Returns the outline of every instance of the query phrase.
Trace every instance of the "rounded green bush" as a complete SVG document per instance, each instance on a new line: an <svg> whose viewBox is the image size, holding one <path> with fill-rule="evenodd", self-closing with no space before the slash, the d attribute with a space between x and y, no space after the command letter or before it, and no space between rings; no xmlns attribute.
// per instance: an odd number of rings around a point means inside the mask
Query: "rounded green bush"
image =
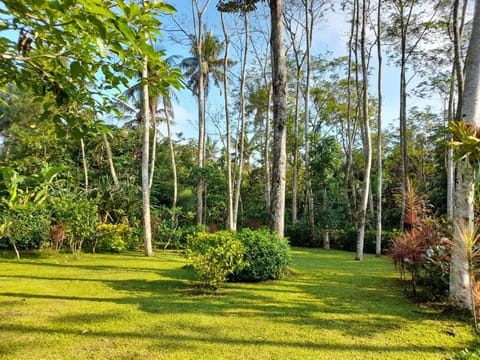
<svg viewBox="0 0 480 360"><path fill-rule="evenodd" d="M5 246L1 247L9 247L9 244L14 244L20 250L27 250L38 249L47 245L49 238L49 229L50 221L48 215L48 210L44 207L31 204L24 205L20 205L5 211L5 214L2 214L1 219L2 223L10 223L4 235Z"/></svg>
<svg viewBox="0 0 480 360"><path fill-rule="evenodd" d="M200 232L188 237L187 241L187 245L184 251L184 256L191 261L194 269L206 287L216 290L227 280L227 276L243 266L244 247L240 241L236 239L233 233L225 231L222 231L211 234L211 233Z"/></svg>
<svg viewBox="0 0 480 360"><path fill-rule="evenodd" d="M245 229L236 234L236 238L241 241L245 248L244 259L245 265L243 268L235 271L228 279L235 282L255 282L278 279L287 272L290 260L288 243L286 239L282 238L266 229L255 230Z"/></svg>

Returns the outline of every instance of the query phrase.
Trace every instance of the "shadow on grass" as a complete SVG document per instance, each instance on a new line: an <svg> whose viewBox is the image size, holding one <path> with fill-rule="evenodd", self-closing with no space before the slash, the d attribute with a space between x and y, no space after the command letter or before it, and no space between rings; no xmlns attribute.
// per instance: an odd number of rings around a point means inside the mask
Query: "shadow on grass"
<svg viewBox="0 0 480 360"><path fill-rule="evenodd" d="M175 270L160 270L161 280L130 279L126 280L95 280L106 284L122 296L116 297L81 296L34 294L14 292L1 292L0 296L23 299L28 303L28 299L46 299L68 301L82 301L132 305L145 312L158 315L181 314L213 315L218 317L255 318L263 318L273 322L284 323L342 332L346 336L367 337L388 332L399 328L399 321L404 318L411 320L413 315L397 311L391 302L389 307L375 307L375 300L385 302L381 290L378 294L372 289L359 289L338 291L338 287L342 287L343 277L335 276L336 282L331 279L328 286L318 286L312 281L291 282L287 280L279 285L275 283L259 284L235 284L218 294L195 294L195 286L189 281L193 278L188 271L181 269ZM58 322L84 323L89 324L103 321L102 316L98 318L94 314L59 317ZM295 300L279 300L278 292L294 295ZM429 320L432 316L415 314L416 321ZM392 295L385 290L388 302ZM365 319L359 315L369 315ZM177 278L167 278L175 275Z"/></svg>
<svg viewBox="0 0 480 360"><path fill-rule="evenodd" d="M193 274L179 266L172 269L162 269L134 267L142 272L149 271L159 276L158 280L140 279L98 279L95 272L131 270L122 266L73 265L34 263L25 264L48 266L54 268L73 267L78 269L91 271L90 277L60 276L54 277L30 275L6 275L12 277L46 280L100 282L111 288L118 297L109 296L105 297L87 295L75 296L64 294L57 295L21 292L0 292L0 296L13 299L4 301L5 308L25 299L26 304L32 299L97 302L134 306L145 313L159 315L203 315L239 321L243 319L264 319L277 324L292 324L303 328L332 330L349 337L367 339L378 334L382 335L406 326L405 322L411 321L420 322L435 319L435 315L411 313L399 288L395 286L396 279L389 274L382 274L384 267L375 268L375 264L363 265L357 262L342 260L334 253L326 253L325 257L313 259L310 252L295 251L295 261L299 274L294 278L258 284L230 284L218 294L196 294ZM158 325L158 333L151 334L134 331L89 331L83 335L79 330L68 327L91 326L120 317L118 312L103 314L60 315L53 317L53 322L66 325L59 330L41 326L26 326L15 323L0 323L0 331L27 333L62 333L86 337L135 338L149 338L160 343L180 343L174 346L188 346L190 342L198 342L252 346L277 346L317 350L395 352L405 352L420 351L439 352L443 350L442 346L409 345L401 346L371 346L355 343L347 345L319 340L316 344L283 338L280 333L278 339L255 338L251 333L245 334L246 338L239 338L226 335L219 336L214 326L189 325L189 330L196 334L189 335L162 331L162 324ZM4 349L0 344L0 355Z"/></svg>
<svg viewBox="0 0 480 360"><path fill-rule="evenodd" d="M313 343L294 341L279 336L278 340L254 338L247 339L243 338L236 338L225 336L220 338L211 328L207 327L197 326L195 335L186 335L162 333L160 337L158 333L144 333L124 331L109 332L92 330L93 331L83 331L76 329L71 329L65 328L61 329L61 334L77 336L85 338L112 338L133 339L137 338L150 340L154 346L156 341L162 349L165 349L165 344L169 344L174 349L183 348L194 343L200 343L211 344L217 343L222 345L264 347L280 347L285 348L303 349L307 348L312 351L333 350L341 355L342 352L347 351L390 353L396 353L400 352L405 353L424 351L431 352L441 352L447 350L439 344L438 346L431 346L413 347L407 344L402 346L388 344L371 346L363 344L351 344L347 345L339 343L320 341ZM2 325L1 330L25 334L58 334L60 331L48 327L36 326L26 326L18 324ZM0 354L13 350L6 343L0 346Z"/></svg>

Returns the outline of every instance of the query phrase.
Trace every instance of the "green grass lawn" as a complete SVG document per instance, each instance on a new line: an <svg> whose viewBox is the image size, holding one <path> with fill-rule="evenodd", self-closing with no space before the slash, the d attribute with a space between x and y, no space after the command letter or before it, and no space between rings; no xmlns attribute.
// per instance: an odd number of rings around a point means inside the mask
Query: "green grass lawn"
<svg viewBox="0 0 480 360"><path fill-rule="evenodd" d="M451 317L441 315L439 310L417 306L407 299L398 285L398 277L388 259L367 256L363 262L355 262L351 253L296 248L292 251L295 275L280 281L251 284L229 284L217 295L200 295L193 290L191 273L183 268L185 261L177 253L158 251L154 258L145 258L141 254L117 255L84 254L77 261L67 254L17 260L0 258L0 359L271 359L446 359L455 351L469 346L474 339L470 324Z"/></svg>

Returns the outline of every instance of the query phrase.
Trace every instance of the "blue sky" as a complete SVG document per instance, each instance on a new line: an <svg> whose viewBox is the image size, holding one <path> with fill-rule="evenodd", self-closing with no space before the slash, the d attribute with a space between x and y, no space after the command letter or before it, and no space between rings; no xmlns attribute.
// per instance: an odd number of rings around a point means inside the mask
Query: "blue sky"
<svg viewBox="0 0 480 360"><path fill-rule="evenodd" d="M317 25L313 41L313 54L322 54L330 51L333 57L337 57L347 55L347 49L346 44L349 31L348 15L340 12L331 12ZM383 89L383 121L386 126L397 125L399 113L399 69L388 63L384 54ZM188 90L184 90L179 93L179 100L175 107L175 127L177 132L181 130L186 137L197 138L197 107L196 100ZM177 9L176 19L184 26L186 31L193 31L191 16L191 0L175 0L171 2ZM204 19L207 29L212 29L219 38L223 38L219 16L215 8L216 0L212 0ZM416 106L422 108L429 104L436 112L442 111L442 104L439 97L435 97L427 99L421 99L411 96L407 99L408 107ZM209 106L210 114L223 107L223 99L220 95L220 90L212 87L209 97ZM167 49L169 55L188 56L189 45L169 42ZM370 80L372 94L376 94L376 69L372 69L372 74ZM208 128L208 133L216 138L218 131L211 123ZM166 19L165 25L168 30L176 27ZM372 54L372 67L376 68L376 54ZM183 35L179 32L175 32L170 36L179 37ZM421 79L417 79L412 82L412 87ZM169 38L168 32L165 41Z"/></svg>

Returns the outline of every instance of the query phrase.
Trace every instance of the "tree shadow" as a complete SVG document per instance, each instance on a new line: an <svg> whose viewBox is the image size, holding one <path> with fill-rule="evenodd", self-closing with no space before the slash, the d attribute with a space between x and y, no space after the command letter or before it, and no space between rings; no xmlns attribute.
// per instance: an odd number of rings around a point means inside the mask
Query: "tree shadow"
<svg viewBox="0 0 480 360"><path fill-rule="evenodd" d="M2 302L6 309L23 301L27 303L32 299L97 302L134 306L141 311L158 317L171 316L201 315L218 317L225 323L232 321L250 323L259 320L266 320L273 323L294 325L303 331L331 330L362 341L348 345L339 343L328 343L320 338L314 343L289 339L280 334L274 339L266 339L260 336L258 328L247 330L243 339L218 332L214 325L188 324L191 334L174 331L163 332L161 323L153 334L131 331L90 331L80 335L86 337L131 338L150 338L154 346L165 347L165 343L188 347L193 343L214 343L239 346L281 346L294 349L307 348L316 351L328 350L369 352L378 351L387 353L400 351L408 353L418 350L437 353L444 350L440 342L438 346L428 345L368 345L368 338L378 335L383 335L402 328L410 321L418 322L436 320L435 313L407 313L398 305L405 304L405 299L394 278L369 271L368 280L359 281L360 274L350 274L340 270L330 273L323 272L321 264L308 274L301 266L297 276L274 282L247 284L229 284L219 293L195 293L194 273L183 268L183 260L173 268L153 268L147 269L159 277L155 279L142 279L144 267L133 267L140 269L135 279L104 279L96 276L96 272L126 270L123 266L100 266L52 264L41 264L55 269L69 266L89 271L91 277L58 276L54 277L31 275L6 275L12 277L46 280L99 282L112 289L116 296L103 297L87 294L78 295L18 292L0 292L0 296L11 298ZM67 325L60 331L79 336L78 329L68 329L74 325L88 327L121 317L121 313L114 311L105 313L61 314L52 317L52 322ZM31 333L47 333L57 331L46 326L27 326L14 322L0 323L0 331L7 331Z"/></svg>

